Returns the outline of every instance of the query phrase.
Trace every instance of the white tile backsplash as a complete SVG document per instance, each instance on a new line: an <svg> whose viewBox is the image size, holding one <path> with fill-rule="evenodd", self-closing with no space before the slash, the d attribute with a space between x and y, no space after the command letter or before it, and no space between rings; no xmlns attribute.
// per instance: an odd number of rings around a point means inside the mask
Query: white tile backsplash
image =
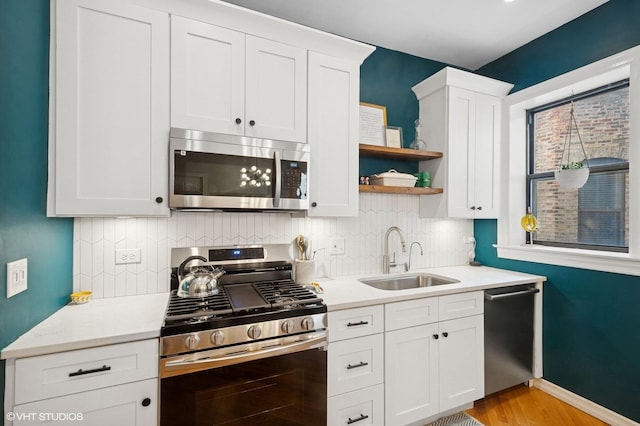
<svg viewBox="0 0 640 426"><path fill-rule="evenodd" d="M315 251L320 271L326 276L337 276L376 273L382 273L383 236L390 226L399 226L404 234L408 250L412 241L419 241L424 249L424 255L420 256L417 247L413 251L412 268L456 265L465 264L470 246L463 244L463 236L473 236L473 221L457 219L422 219L418 217L418 197L410 195L380 194L362 193L360 197L360 212L357 218L299 218L280 213L173 212L170 218L76 218L74 226L74 251L73 258L74 290L92 290L95 298L166 292L169 288L169 252L174 247L274 243L290 243L299 232L311 241L311 250ZM115 249L141 248L141 263L115 266ZM408 262L408 253L401 253L398 236L394 232L390 238L390 253L396 252L398 263ZM329 255L329 242L331 238L345 238L345 255Z"/></svg>

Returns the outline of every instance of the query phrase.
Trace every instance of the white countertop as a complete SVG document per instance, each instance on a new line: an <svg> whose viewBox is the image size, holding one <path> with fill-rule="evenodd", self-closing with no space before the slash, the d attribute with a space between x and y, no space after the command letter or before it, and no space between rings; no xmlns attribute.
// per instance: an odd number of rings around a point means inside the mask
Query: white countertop
<svg viewBox="0 0 640 426"><path fill-rule="evenodd" d="M94 299L83 305L68 304L24 334L1 351L1 359L26 357L159 337L165 313L169 293L98 299ZM459 283L440 285L432 287L403 290L380 290L359 282L358 278L377 276L382 274L371 274L320 280L321 285L325 291L321 296L327 305L329 311L333 311L412 299L536 282L543 282L546 277L486 267L466 266L439 267L417 270L411 272L424 272L456 279Z"/></svg>
<svg viewBox="0 0 640 426"><path fill-rule="evenodd" d="M83 305L68 304L34 327L1 351L1 359L18 358L113 344L158 337L164 318L169 293L97 299L93 299Z"/></svg>
<svg viewBox="0 0 640 426"><path fill-rule="evenodd" d="M439 285L430 287L402 290L381 290L359 282L359 278L383 276L380 274L374 274L345 277L338 277L334 279L321 280L320 283L325 292L321 295L328 307L328 311L333 311L405 300L500 287L545 281L547 277L481 266L477 267L465 265L459 266L440 267L414 270L412 273L424 272L458 280L458 283ZM389 277L407 274L390 274Z"/></svg>

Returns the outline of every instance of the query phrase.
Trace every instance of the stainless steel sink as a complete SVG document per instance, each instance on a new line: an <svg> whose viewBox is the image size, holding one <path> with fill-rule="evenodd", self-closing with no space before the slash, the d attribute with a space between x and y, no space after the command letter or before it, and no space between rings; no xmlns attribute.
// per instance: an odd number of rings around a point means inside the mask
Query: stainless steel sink
<svg viewBox="0 0 640 426"><path fill-rule="evenodd" d="M451 278L425 273L414 273L416 274L411 274L396 276L386 276L361 279L359 281L370 286L383 290L401 290L442 285L447 284L458 283L459 281Z"/></svg>

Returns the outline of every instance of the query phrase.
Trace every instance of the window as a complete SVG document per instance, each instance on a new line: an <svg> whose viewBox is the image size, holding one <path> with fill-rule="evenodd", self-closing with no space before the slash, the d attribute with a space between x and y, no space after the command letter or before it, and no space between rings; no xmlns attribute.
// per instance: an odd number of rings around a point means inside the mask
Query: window
<svg viewBox="0 0 640 426"><path fill-rule="evenodd" d="M501 151L501 214L498 220L497 256L502 258L634 275L640 276L640 223L632 220L640 216L640 168L640 45L511 94L504 99L503 129ZM600 144L588 134L597 133L587 127L593 124L579 120L579 129L590 158L592 171L589 181L581 190L567 191L557 195L555 209L543 206L543 197L553 194L555 183L552 172L560 165L559 157L546 166L540 157L535 161L536 150L531 150L530 113L540 113L535 119L540 124L544 113L558 107L567 109L560 122L560 129L566 133L571 98L577 103L594 101L598 96L611 96L617 89L627 92L628 112L628 127L623 133L616 127L608 129L619 134L600 138L606 144ZM529 244L519 222L530 204L541 221L539 233L534 234L534 244ZM559 218L563 212L571 214L571 218L563 221L565 229L561 229ZM549 208L550 217L556 217L556 223L549 223L545 208ZM614 142L622 139L625 143Z"/></svg>
<svg viewBox="0 0 640 426"><path fill-rule="evenodd" d="M533 234L535 244L598 250L628 252L629 235L628 193L629 111L629 80L624 80L527 111L529 142L527 184L527 204L538 218L539 231ZM553 171L568 161L580 161L584 157L580 145L580 139L584 145L591 174L586 184L580 190L566 190L559 188L553 177ZM572 138L568 140L570 108L572 104L580 137L572 123Z"/></svg>

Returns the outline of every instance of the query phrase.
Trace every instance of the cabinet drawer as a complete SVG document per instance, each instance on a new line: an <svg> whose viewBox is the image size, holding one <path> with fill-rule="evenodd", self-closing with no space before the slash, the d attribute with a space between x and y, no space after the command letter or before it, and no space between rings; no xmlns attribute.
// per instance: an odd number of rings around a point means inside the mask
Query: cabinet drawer
<svg viewBox="0 0 640 426"><path fill-rule="evenodd" d="M15 363L15 403L20 404L33 401L146 379L158 377L158 339L141 341L86 349L18 359Z"/></svg>
<svg viewBox="0 0 640 426"><path fill-rule="evenodd" d="M484 313L484 294L481 290L476 292L472 292L453 294L439 297L439 320L441 321L475 315Z"/></svg>
<svg viewBox="0 0 640 426"><path fill-rule="evenodd" d="M375 335L337 342L329 344L328 355L328 396L332 396L378 384L383 382L384 367L383 334L375 334Z"/></svg>
<svg viewBox="0 0 640 426"><path fill-rule="evenodd" d="M358 426L384 426L384 386L381 384L332 397L328 399L328 403L327 426L333 426L349 425Z"/></svg>
<svg viewBox="0 0 640 426"><path fill-rule="evenodd" d="M438 321L438 297L432 297L385 304L385 330L387 331L431 323Z"/></svg>
<svg viewBox="0 0 640 426"><path fill-rule="evenodd" d="M374 334L383 332L384 328L383 322L384 318L382 305L377 305L360 308L329 312L328 317L329 341L331 342Z"/></svg>

